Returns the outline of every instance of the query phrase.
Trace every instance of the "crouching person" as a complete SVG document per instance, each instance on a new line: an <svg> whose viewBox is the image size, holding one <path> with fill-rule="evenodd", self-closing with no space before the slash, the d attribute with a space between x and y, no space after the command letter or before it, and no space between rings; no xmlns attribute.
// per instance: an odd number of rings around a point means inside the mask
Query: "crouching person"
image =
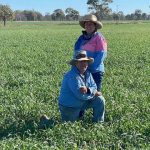
<svg viewBox="0 0 150 150"><path fill-rule="evenodd" d="M87 71L88 65L90 65L94 62L93 58L88 58L86 54L86 51L79 51L75 54L75 58L70 61L71 66L72 64L71 70L67 72L64 76L62 83L59 99L59 108L61 115L62 121L69 121L73 122L79 120L81 116L80 112L83 112L89 108L93 108L93 116L92 121L95 122L104 121L105 106L105 102L104 98L101 94L97 89L96 85L90 72Z"/></svg>

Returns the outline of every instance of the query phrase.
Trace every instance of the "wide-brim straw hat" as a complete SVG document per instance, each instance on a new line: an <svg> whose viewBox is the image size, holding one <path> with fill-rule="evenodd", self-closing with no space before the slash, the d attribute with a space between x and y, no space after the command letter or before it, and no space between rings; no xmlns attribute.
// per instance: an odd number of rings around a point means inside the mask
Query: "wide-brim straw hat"
<svg viewBox="0 0 150 150"><path fill-rule="evenodd" d="M86 61L89 63L87 64L92 64L94 61L94 59L90 57L87 57L86 51L82 50L83 51L77 51L74 59L73 59L68 63L71 65L75 65L77 61L78 62L82 61Z"/></svg>
<svg viewBox="0 0 150 150"><path fill-rule="evenodd" d="M99 29L101 29L103 26L101 22L96 19L98 18L94 15L90 15L92 14L88 15L85 15L79 22L80 26L84 28L85 28L85 23L86 21L90 21L96 24L96 28Z"/></svg>

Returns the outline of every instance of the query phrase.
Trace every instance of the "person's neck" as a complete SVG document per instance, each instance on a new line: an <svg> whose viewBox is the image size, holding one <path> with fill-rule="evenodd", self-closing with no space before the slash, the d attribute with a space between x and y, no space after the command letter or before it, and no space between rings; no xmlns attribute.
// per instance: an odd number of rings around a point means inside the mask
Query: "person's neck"
<svg viewBox="0 0 150 150"><path fill-rule="evenodd" d="M94 32L87 33L87 32L85 33L89 36L90 36L94 34Z"/></svg>
<svg viewBox="0 0 150 150"><path fill-rule="evenodd" d="M80 75L84 76L85 74L85 72L80 72Z"/></svg>
<svg viewBox="0 0 150 150"><path fill-rule="evenodd" d="M83 72L79 70L77 66L74 67L79 71L77 72L81 75L85 75L85 73L86 71Z"/></svg>
<svg viewBox="0 0 150 150"><path fill-rule="evenodd" d="M89 35L93 35L95 32L96 31L92 32L88 32L85 30L81 32L83 32L83 34Z"/></svg>

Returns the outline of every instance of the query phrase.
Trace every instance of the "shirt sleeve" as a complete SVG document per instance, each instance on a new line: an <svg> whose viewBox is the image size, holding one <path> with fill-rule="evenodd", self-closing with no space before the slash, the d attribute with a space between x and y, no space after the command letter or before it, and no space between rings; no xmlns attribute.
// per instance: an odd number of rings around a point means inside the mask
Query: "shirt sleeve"
<svg viewBox="0 0 150 150"><path fill-rule="evenodd" d="M97 87L95 82L91 74L90 75L90 83L88 87L89 89L91 94L95 95L95 94L97 91Z"/></svg>
<svg viewBox="0 0 150 150"><path fill-rule="evenodd" d="M84 94L80 92L80 87L84 86L84 85L81 80L80 77L70 77L68 80L68 85L71 91L77 99L82 100L87 100L92 99L94 95L93 94L93 93L88 94Z"/></svg>
<svg viewBox="0 0 150 150"><path fill-rule="evenodd" d="M89 66L92 67L94 69L96 69L99 65L103 63L103 62L107 56L107 51L100 51L98 52L97 53L97 54L94 59L94 63L93 63Z"/></svg>
<svg viewBox="0 0 150 150"><path fill-rule="evenodd" d="M77 40L74 46L74 51L78 50L76 51L81 50L81 45L82 41L81 43L82 39L82 36L80 36Z"/></svg>
<svg viewBox="0 0 150 150"><path fill-rule="evenodd" d="M97 68L102 62L103 64L103 62L107 56L107 42L105 38L102 36L104 35L98 34L96 38L96 49L95 54L96 54L94 58L94 63L90 65L92 66L90 67Z"/></svg>
<svg viewBox="0 0 150 150"><path fill-rule="evenodd" d="M107 51L107 42L103 35L100 33L98 35L97 33L96 42L96 50L99 51Z"/></svg>

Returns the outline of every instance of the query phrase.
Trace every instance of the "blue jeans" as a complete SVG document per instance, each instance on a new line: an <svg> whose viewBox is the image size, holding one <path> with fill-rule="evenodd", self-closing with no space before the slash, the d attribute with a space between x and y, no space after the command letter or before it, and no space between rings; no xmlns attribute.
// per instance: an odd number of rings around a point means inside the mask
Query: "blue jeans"
<svg viewBox="0 0 150 150"><path fill-rule="evenodd" d="M101 91L102 84L102 80L104 75L104 73L100 71L101 72L92 73L93 78L97 86L97 90L100 91Z"/></svg>
<svg viewBox="0 0 150 150"><path fill-rule="evenodd" d="M66 121L70 121L73 122L79 120L79 114L81 110L86 110L90 108L94 109L93 110L93 116L92 120L93 122L104 121L105 105L105 100L103 96L98 96L100 97L94 97L93 99L85 101L84 105L80 108L68 107L60 105L59 104L59 109L61 114L62 122Z"/></svg>

